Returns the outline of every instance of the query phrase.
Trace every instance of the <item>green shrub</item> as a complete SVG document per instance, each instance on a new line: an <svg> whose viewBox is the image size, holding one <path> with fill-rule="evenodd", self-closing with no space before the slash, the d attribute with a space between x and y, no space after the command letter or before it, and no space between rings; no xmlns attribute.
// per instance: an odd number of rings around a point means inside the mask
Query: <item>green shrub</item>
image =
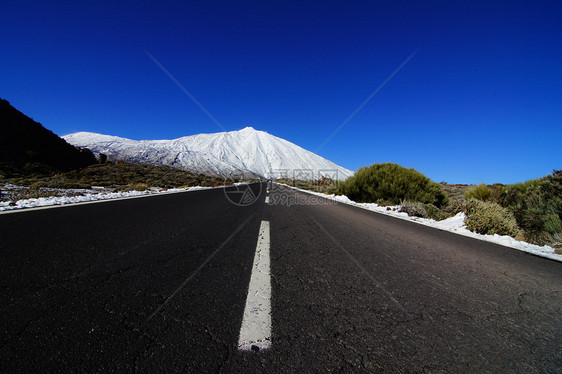
<svg viewBox="0 0 562 374"><path fill-rule="evenodd" d="M424 207L428 215L428 218L435 219L433 220L439 221L447 218L451 216L449 215L448 215L444 212L432 204L424 204Z"/></svg>
<svg viewBox="0 0 562 374"><path fill-rule="evenodd" d="M338 194L342 194L357 202L377 203L381 201L387 201L395 205L399 204L403 201L419 202L433 205L440 207L447 205L449 200L439 185L414 169L408 169L396 164L388 163L377 164L359 169L353 176L341 183L338 189Z"/></svg>
<svg viewBox="0 0 562 374"><path fill-rule="evenodd" d="M323 192L328 195L331 195L335 193L336 191L336 187L332 186L328 187L323 191ZM1 175L0 178L1 180Z"/></svg>
<svg viewBox="0 0 562 374"><path fill-rule="evenodd" d="M553 213L549 214L549 215L545 216L544 223L544 229L551 234L559 233L562 232L562 224L561 220L559 216Z"/></svg>
<svg viewBox="0 0 562 374"><path fill-rule="evenodd" d="M493 202L500 204L501 200L501 196L502 196L506 188L506 186L502 184L496 183L496 184L488 186L491 192L490 199L489 201Z"/></svg>
<svg viewBox="0 0 562 374"><path fill-rule="evenodd" d="M465 212L466 216L465 223L468 229L477 233L491 235L495 234L502 235L508 235L513 237L520 236L521 233L514 215L507 209L495 203L484 202L476 199L470 199L465 206Z"/></svg>
<svg viewBox="0 0 562 374"><path fill-rule="evenodd" d="M508 209L513 213L527 240L533 243L541 245L547 244L552 245L557 245L556 235L562 234L562 225L561 221L562 213L562 170L555 170L552 174L546 177L533 180L508 186L504 190L500 198L500 204Z"/></svg>
<svg viewBox="0 0 562 374"><path fill-rule="evenodd" d="M489 201L491 197L491 192L490 188L486 185L482 183L477 186L470 187L465 193L465 196L467 200L473 199L473 198L478 200L485 201Z"/></svg>

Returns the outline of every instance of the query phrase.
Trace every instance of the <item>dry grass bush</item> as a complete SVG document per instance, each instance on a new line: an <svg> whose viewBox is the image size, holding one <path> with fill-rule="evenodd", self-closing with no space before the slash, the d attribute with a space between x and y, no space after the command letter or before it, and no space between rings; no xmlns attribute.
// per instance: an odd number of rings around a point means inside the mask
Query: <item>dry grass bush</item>
<svg viewBox="0 0 562 374"><path fill-rule="evenodd" d="M203 186L210 187L224 185L224 178L208 176L201 174L196 175L185 171L164 166L129 164L122 161L118 162L92 165L86 168L65 173L61 173L47 177L44 175L28 176L6 179L1 182L27 187L19 189L0 189L0 201L15 201L23 199L54 196L72 196L75 192L67 190L78 189L90 189L93 185L108 188L109 190L126 191L136 190L143 191L153 187L158 187L166 189L181 187ZM236 182L237 180L230 179L229 182Z"/></svg>
<svg viewBox="0 0 562 374"><path fill-rule="evenodd" d="M475 199L482 201L490 201L492 194L490 189L487 185L483 184L478 184L480 185L470 187L465 193L466 200Z"/></svg>
<svg viewBox="0 0 562 374"><path fill-rule="evenodd" d="M521 231L518 226L514 215L507 209L495 203L486 202L475 199L472 199L467 202L465 209L466 218L465 223L468 229L481 234L490 235L498 234L499 235L507 235L513 237L521 236Z"/></svg>
<svg viewBox="0 0 562 374"><path fill-rule="evenodd" d="M400 206L399 211L407 213L409 216L413 216L423 218L429 218L429 216L425 208L423 203L417 202L408 201L404 201Z"/></svg>
<svg viewBox="0 0 562 374"><path fill-rule="evenodd" d="M145 189L152 187L173 188L183 186L212 186L223 183L223 178L207 176L202 174L193 174L186 171L164 166L132 164L120 162L93 165L86 168L65 173L61 173L48 177L35 177L15 178L8 181L11 183L26 186L37 184L41 187L70 189L71 188L89 188L93 186L113 187L123 189L131 187Z"/></svg>
<svg viewBox="0 0 562 374"><path fill-rule="evenodd" d="M409 216L413 216L423 218L428 218L433 219L438 221L450 217L450 216L432 204L425 204L418 202L404 201L400 206L399 211L407 213Z"/></svg>
<svg viewBox="0 0 562 374"><path fill-rule="evenodd" d="M0 194L0 201L15 201L36 198L48 197L52 196L56 196L56 192L37 188L19 188L21 189L16 189L2 190Z"/></svg>
<svg viewBox="0 0 562 374"><path fill-rule="evenodd" d="M514 215L519 225L524 232L525 239L532 243L542 245L549 245L560 248L561 244L559 238L562 233L562 170L554 170L553 174L546 176L546 177L512 185L506 187L500 198L500 204L510 210Z"/></svg>

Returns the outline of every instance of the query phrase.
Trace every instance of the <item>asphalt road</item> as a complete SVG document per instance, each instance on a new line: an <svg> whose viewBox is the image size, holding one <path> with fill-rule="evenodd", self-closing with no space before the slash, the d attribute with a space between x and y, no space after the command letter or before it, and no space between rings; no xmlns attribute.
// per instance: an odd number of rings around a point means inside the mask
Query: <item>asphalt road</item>
<svg viewBox="0 0 562 374"><path fill-rule="evenodd" d="M356 208L324 201L282 186L266 192L266 184L254 184L250 195L217 189L6 214L0 214L0 372L329 372L466 372L553 373L562 371L562 264L503 247ZM270 223L271 348L246 351L237 348L262 220Z"/></svg>

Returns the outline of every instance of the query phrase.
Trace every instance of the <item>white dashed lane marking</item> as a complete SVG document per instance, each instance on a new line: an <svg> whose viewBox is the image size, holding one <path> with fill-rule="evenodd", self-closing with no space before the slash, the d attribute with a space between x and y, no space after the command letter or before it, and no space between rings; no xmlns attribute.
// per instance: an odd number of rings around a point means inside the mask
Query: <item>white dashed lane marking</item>
<svg viewBox="0 0 562 374"><path fill-rule="evenodd" d="M261 223L248 292L238 343L238 349L246 351L266 349L271 347L271 330L272 326L271 317L271 291L270 268L270 226L269 221L262 221Z"/></svg>

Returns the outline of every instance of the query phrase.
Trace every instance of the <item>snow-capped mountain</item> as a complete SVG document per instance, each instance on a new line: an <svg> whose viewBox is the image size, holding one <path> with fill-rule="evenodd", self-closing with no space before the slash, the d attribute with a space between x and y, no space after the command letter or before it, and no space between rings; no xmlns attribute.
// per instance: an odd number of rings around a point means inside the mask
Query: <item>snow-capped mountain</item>
<svg viewBox="0 0 562 374"><path fill-rule="evenodd" d="M68 143L76 146L89 148L95 153L105 153L110 160L122 160L134 163L161 164L179 168L196 173L225 176L239 176L243 173L247 177L255 176L264 178L293 177L303 179L316 178L323 176L342 180L352 175L353 172L281 138L276 137L265 132L248 127L238 131L193 135L171 140L143 140L139 141L118 137L86 132L80 132L63 136Z"/></svg>

